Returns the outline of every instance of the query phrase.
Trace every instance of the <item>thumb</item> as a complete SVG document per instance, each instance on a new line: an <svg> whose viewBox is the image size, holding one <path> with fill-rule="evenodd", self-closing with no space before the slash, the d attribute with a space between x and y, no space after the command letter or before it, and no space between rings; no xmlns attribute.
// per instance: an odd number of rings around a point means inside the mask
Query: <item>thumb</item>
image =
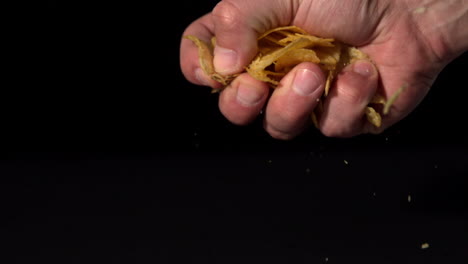
<svg viewBox="0 0 468 264"><path fill-rule="evenodd" d="M212 17L214 25L214 31L216 38L216 46L214 50L214 65L217 72L223 75L229 75L241 72L253 58L257 51L257 38L259 34L264 32L269 29L283 25L288 25L292 21L293 1L275 0L259 0L255 1L249 0L223 0L217 4L212 13Z"/></svg>

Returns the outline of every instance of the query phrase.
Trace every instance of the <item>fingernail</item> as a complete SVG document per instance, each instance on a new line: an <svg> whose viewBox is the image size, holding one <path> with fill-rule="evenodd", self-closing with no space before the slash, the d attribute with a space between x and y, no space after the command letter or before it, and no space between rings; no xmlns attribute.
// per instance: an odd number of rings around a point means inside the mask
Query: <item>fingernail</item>
<svg viewBox="0 0 468 264"><path fill-rule="evenodd" d="M293 83L293 90L300 95L305 96L311 95L312 93L321 87L322 83L319 79L317 75L317 74L310 70L306 69L301 69L296 72Z"/></svg>
<svg viewBox="0 0 468 264"><path fill-rule="evenodd" d="M210 84L207 79L206 81L205 74L201 68L197 68L195 71L195 77L200 84L206 86L210 86Z"/></svg>
<svg viewBox="0 0 468 264"><path fill-rule="evenodd" d="M239 103L245 106L251 106L255 105L259 103L263 97L263 94L261 90L256 88L257 87L252 87L241 83L238 88L237 95L237 99Z"/></svg>
<svg viewBox="0 0 468 264"><path fill-rule="evenodd" d="M373 65L369 61L361 60L356 62L353 65L353 72L354 72L362 76L367 78L372 76L373 75L375 70Z"/></svg>
<svg viewBox="0 0 468 264"><path fill-rule="evenodd" d="M235 73L236 68L237 64L237 53L233 50L228 49L217 46L216 46L214 50L214 65L217 72L224 75L227 75Z"/></svg>

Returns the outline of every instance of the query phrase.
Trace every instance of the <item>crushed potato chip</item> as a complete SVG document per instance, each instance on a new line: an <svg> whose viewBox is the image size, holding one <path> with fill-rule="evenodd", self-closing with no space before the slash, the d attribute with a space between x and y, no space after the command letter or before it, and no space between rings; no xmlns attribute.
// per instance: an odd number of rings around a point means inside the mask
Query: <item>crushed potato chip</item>
<svg viewBox="0 0 468 264"><path fill-rule="evenodd" d="M377 127L380 127L381 125L382 119L380 114L376 112L376 111L374 108L370 107L366 107L365 112L367 119L370 123Z"/></svg>
<svg viewBox="0 0 468 264"><path fill-rule="evenodd" d="M322 38L310 35L304 30L295 26L286 26L272 29L264 33L258 37L258 52L256 56L246 68L246 70L253 78L268 83L272 88L276 88L283 77L297 65L303 62L309 62L317 64L324 72L327 77L324 93L321 97L326 97L329 93L333 81L337 75L347 65L357 60L365 59L370 60L369 57L358 49L345 44L330 38ZM226 86L238 75L225 76L221 75L215 71L213 61L213 51L216 44L216 40L213 36L209 45L194 36L186 36L186 38L191 40L198 48L199 54L200 66L205 73L213 79ZM383 115L388 114L390 107L407 86L403 86L387 101L384 96L376 94L369 104L379 104L383 105ZM368 121L376 127L380 127L382 123L382 117L373 107L367 106L364 112ZM323 110L321 101L314 111L311 116L313 124L318 127L318 118Z"/></svg>
<svg viewBox="0 0 468 264"><path fill-rule="evenodd" d="M283 57L278 58L275 64L275 72L282 72L285 70L289 69L292 65L296 65L302 62L305 62L320 63L320 59L318 58L316 52L310 49L294 49L296 50L291 50L287 52Z"/></svg>
<svg viewBox="0 0 468 264"><path fill-rule="evenodd" d="M388 99L388 100L384 105L383 114L385 115L389 113L390 108L395 101L406 88L407 86L406 84L402 86Z"/></svg>
<svg viewBox="0 0 468 264"><path fill-rule="evenodd" d="M199 56L199 60L200 66L204 72L206 74L214 80L226 86L236 77L234 76L223 76L217 73L214 68L213 59L213 51L215 43L216 43L215 38L211 38L211 46L194 36L186 36L184 37L194 42L198 48Z"/></svg>
<svg viewBox="0 0 468 264"><path fill-rule="evenodd" d="M421 245L421 249L428 249L429 247L429 243L424 243Z"/></svg>

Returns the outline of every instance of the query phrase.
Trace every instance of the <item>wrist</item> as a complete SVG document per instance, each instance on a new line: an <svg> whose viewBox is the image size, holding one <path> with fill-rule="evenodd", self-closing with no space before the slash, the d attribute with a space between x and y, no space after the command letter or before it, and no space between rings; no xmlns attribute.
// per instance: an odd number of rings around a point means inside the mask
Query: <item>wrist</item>
<svg viewBox="0 0 468 264"><path fill-rule="evenodd" d="M468 3L464 0L407 0L409 11L419 31L428 42L437 57L444 62L449 62L464 52L468 50Z"/></svg>

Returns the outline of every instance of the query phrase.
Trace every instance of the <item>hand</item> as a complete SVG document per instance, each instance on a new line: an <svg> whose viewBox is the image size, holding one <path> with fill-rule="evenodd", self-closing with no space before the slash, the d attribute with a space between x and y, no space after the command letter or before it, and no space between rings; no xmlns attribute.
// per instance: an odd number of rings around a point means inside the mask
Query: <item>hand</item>
<svg viewBox="0 0 468 264"><path fill-rule="evenodd" d="M216 71L224 75L242 72L257 53L256 40L258 35L272 28L288 25L295 25L304 29L313 35L333 38L357 47L370 56L375 65L364 59L347 66L337 77L327 97L323 102L324 110L319 119L319 128L324 135L335 137L349 137L364 133L379 133L409 114L426 95L437 75L449 61L466 49L466 42L456 46L453 40L462 40L466 35L466 29L456 37L446 32L467 23L466 6L462 1L434 1L424 6L420 0L352 0L348 1L328 0L224 0L217 5L212 12L193 22L185 31L183 35L194 35L208 43L213 35L218 39L214 52L214 63ZM224 116L232 122L241 125L251 122L265 109L264 127L271 136L280 139L292 139L310 125L310 116L323 92L326 78L318 66L311 63L301 63L285 76L274 91L270 91L268 85L251 77L246 73L241 73L219 96L219 107ZM196 84L219 88L220 84L212 80L202 72L198 60L198 50L190 40L181 40L181 68L186 78ZM377 128L368 123L364 116L365 108L376 93L389 97L403 85L408 85L406 89L383 118L381 127ZM445 22L441 20L448 9L458 10L459 16ZM436 20L440 27L433 26Z"/></svg>

